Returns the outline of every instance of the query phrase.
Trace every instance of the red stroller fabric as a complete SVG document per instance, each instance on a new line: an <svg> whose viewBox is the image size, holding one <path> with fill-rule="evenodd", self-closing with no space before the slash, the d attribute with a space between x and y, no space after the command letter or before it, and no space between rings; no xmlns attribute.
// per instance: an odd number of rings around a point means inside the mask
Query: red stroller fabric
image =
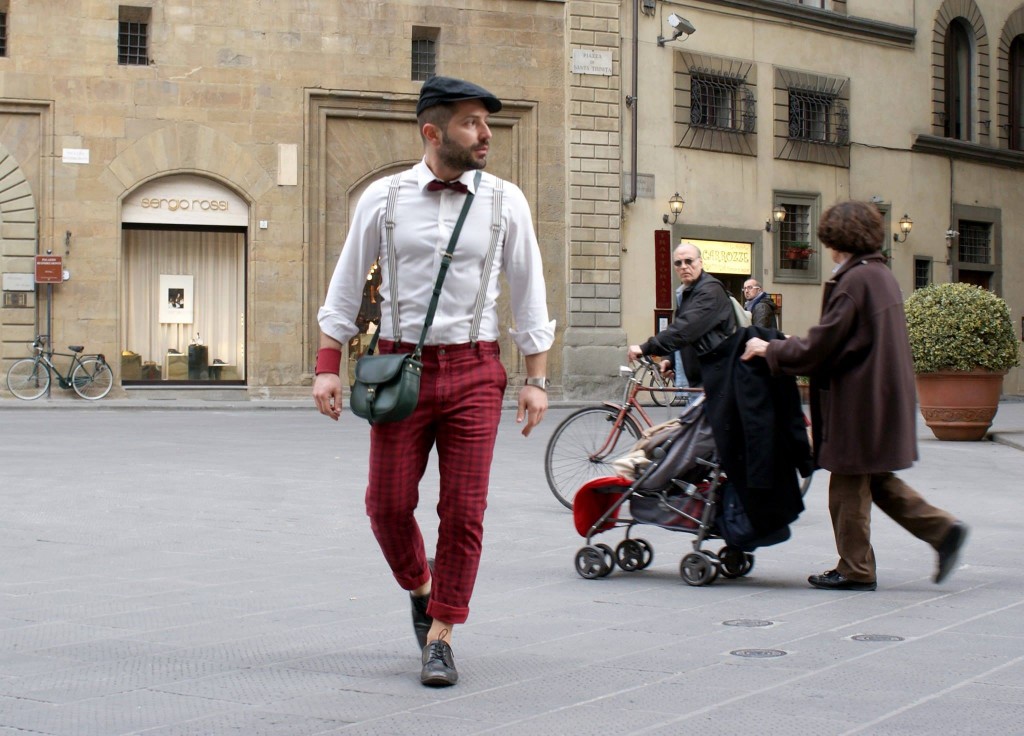
<svg viewBox="0 0 1024 736"><path fill-rule="evenodd" d="M593 479L580 488L573 500L573 514L576 531L585 538L593 524L615 504L627 490L631 483L629 479L616 476L609 476ZM614 521L618 516L618 508L597 531L605 531L614 527ZM620 487L621 491L613 490Z"/></svg>

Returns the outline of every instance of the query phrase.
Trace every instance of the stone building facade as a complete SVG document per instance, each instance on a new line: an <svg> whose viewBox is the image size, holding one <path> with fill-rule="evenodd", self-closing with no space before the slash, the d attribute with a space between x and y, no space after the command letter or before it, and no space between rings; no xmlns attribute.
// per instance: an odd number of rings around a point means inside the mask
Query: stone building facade
<svg viewBox="0 0 1024 736"><path fill-rule="evenodd" d="M669 252L681 238L697 241L705 251L705 268L718 274L739 298L741 281L753 274L781 303L782 329L801 335L818 320L822 287L833 265L814 232L817 218L828 204L847 198L875 201L897 241L886 241L892 270L905 293L930 282L967 281L994 290L1008 301L1019 337L1024 294L1016 285L1024 278L1024 212L1017 206L1024 184L1024 7L1018 0L933 0L880 3L867 0L731 0L654 3L623 4L622 29L622 252L606 281L620 280L622 290L607 295L622 302L622 343L643 341L671 306L673 279ZM1004 392L1024 393L1021 368L1007 375ZM672 13L685 19L696 30L673 39ZM667 216L670 199L677 191L686 203L677 220ZM635 200L630 190L632 167L639 172ZM899 223L905 213L914 223L905 236ZM771 212L782 205L787 219L776 223ZM635 106L639 125L631 126L629 102Z"/></svg>
<svg viewBox="0 0 1024 736"><path fill-rule="evenodd" d="M0 270L4 277L0 318L0 371L25 353L33 334L50 331L56 347L76 343L113 357L118 390L218 388L260 396L306 393L317 343L315 315L345 236L351 208L369 181L416 162L422 153L412 114L422 79L429 71L478 80L507 102L497 116L490 170L519 184L532 204L558 336L548 364L556 396L593 399L613 396L627 344L647 338L672 309L671 248L682 238L699 241L708 267L734 290L752 273L780 303L784 331L800 334L815 322L830 263L813 230L826 205L848 197L876 201L895 235L904 212L914 221L910 233L887 245L894 273L905 292L930 281L972 280L1007 298L1018 323L1024 309L1023 213L1015 206L1024 182L1024 6L1017 0L689 0L531 0L447 2L139 0L126 4L81 0L54 14L46 3L0 0ZM68 280L38 288L32 280L36 255L59 256ZM501 343L513 386L523 367L510 340ZM1008 393L1024 392L1019 369L1005 382ZM666 215L676 192L686 202L679 216ZM372 274L368 274L367 315L375 308Z"/></svg>
<svg viewBox="0 0 1024 736"><path fill-rule="evenodd" d="M418 161L423 154L413 115L419 87L428 72L471 78L493 90L507 105L493 120L495 133L490 170L519 184L531 203L550 285L552 312L560 324L565 298L566 3L547 0L460 3L232 0L113 3L83 0L54 13L49 4L13 1L0 4L4 37L0 61L0 265L5 279L0 321L0 368L26 353L34 334L50 332L55 348L75 343L113 357L117 390L217 388L266 395L306 392L318 339L315 316L345 236L350 210L367 182ZM66 279L46 286L32 284L37 254L60 258ZM511 340L503 340L506 366L514 379L522 369ZM560 352L551 359L553 375L561 375Z"/></svg>

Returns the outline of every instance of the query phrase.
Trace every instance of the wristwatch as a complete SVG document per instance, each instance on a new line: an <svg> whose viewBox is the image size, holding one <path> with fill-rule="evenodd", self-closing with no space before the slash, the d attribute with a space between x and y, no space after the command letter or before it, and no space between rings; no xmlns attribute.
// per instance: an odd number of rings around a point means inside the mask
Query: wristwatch
<svg viewBox="0 0 1024 736"><path fill-rule="evenodd" d="M533 386L545 391L546 392L551 382L545 377L528 377L525 381L525 386Z"/></svg>

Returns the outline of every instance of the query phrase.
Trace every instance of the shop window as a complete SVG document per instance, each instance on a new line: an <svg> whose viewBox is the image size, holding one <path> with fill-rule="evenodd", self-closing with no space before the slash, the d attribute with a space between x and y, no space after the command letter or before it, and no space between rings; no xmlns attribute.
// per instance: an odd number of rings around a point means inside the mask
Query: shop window
<svg viewBox="0 0 1024 736"><path fill-rule="evenodd" d="M151 9L146 7L119 6L118 43L118 65L149 65L148 42L148 33Z"/></svg>
<svg viewBox="0 0 1024 736"><path fill-rule="evenodd" d="M154 225L126 225L123 230L124 258L121 375L122 384L244 384L245 375L245 249L245 227L212 228Z"/></svg>
<svg viewBox="0 0 1024 736"><path fill-rule="evenodd" d="M915 256L914 261L914 290L923 288L931 284L933 279L933 260L928 257Z"/></svg>
<svg viewBox="0 0 1024 736"><path fill-rule="evenodd" d="M437 43L439 32L438 28L413 27L411 54L411 79L415 81L424 81L435 75L437 58Z"/></svg>
<svg viewBox="0 0 1024 736"><path fill-rule="evenodd" d="M786 212L785 218L774 226L774 280L778 282L820 282L820 245L817 239L816 228L819 217L819 197L812 195L777 193L772 207L782 205Z"/></svg>
<svg viewBox="0 0 1024 736"><path fill-rule="evenodd" d="M688 52L680 52L675 57L676 122L675 135L677 147L733 153L752 156L756 155L756 68L751 62Z"/></svg>

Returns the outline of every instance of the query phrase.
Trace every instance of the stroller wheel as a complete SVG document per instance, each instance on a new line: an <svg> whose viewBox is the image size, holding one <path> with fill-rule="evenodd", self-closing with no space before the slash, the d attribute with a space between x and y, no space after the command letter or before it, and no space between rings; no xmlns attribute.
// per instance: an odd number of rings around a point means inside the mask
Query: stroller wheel
<svg viewBox="0 0 1024 736"><path fill-rule="evenodd" d="M746 575L753 566L753 556L735 547L729 546L725 546L718 553L719 560L722 574L727 578L737 578Z"/></svg>
<svg viewBox="0 0 1024 736"><path fill-rule="evenodd" d="M691 552L683 557L680 564L680 574L684 581L690 586L702 586L711 583L717 576L719 568L705 555L698 552Z"/></svg>
<svg viewBox="0 0 1024 736"><path fill-rule="evenodd" d="M598 543L594 545L604 553L604 559L606 570L604 574L605 575L609 574L614 568L616 564L616 558L615 553L611 546L603 543Z"/></svg>
<svg viewBox="0 0 1024 736"><path fill-rule="evenodd" d="M580 576L586 579L593 579L605 576L610 573L610 566L607 564L605 552L595 546L587 546L579 549L576 555L575 562L576 570Z"/></svg>
<svg viewBox="0 0 1024 736"><path fill-rule="evenodd" d="M625 571L634 571L643 569L649 565L653 558L653 551L651 547L644 539L624 539L617 547L615 551L617 564Z"/></svg>
<svg viewBox="0 0 1024 736"><path fill-rule="evenodd" d="M642 561L640 567L637 569L645 569L652 563L654 554L653 547L646 539L639 538L632 540L642 548Z"/></svg>

